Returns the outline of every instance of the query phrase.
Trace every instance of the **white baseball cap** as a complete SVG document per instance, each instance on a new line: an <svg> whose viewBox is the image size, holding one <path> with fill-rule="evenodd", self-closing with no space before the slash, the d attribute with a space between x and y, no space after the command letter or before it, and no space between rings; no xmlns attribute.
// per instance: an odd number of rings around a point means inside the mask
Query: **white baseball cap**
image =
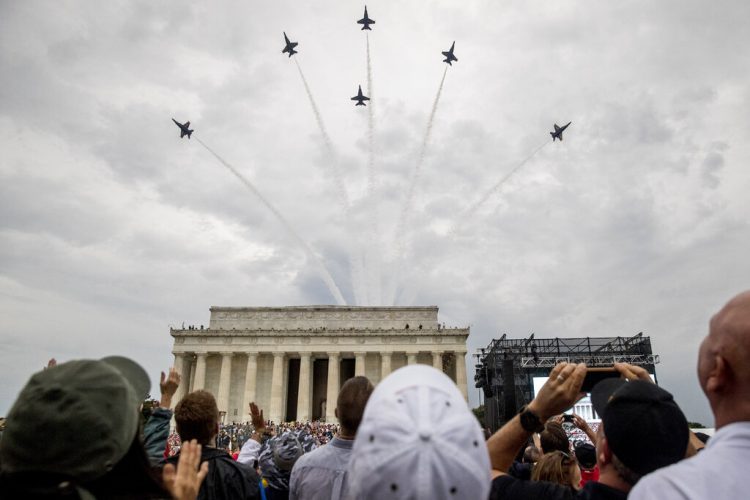
<svg viewBox="0 0 750 500"><path fill-rule="evenodd" d="M393 499L434 500L483 499L488 497L491 482L489 457L481 428L454 382L441 371L426 365L410 365L395 371L378 384L368 401L354 444L348 471L348 484L354 499Z"/></svg>

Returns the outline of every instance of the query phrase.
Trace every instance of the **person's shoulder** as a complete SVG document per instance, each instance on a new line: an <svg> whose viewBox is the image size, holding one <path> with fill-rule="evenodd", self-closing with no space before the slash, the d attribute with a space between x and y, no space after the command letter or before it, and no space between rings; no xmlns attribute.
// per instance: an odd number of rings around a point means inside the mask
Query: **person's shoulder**
<svg viewBox="0 0 750 500"><path fill-rule="evenodd" d="M704 473L701 473L700 468L696 468L691 458L653 472L641 478L631 491L628 498L639 499L649 499L657 496L664 499L681 498L689 498L684 493L694 489L697 484L707 480ZM709 481L713 482L718 476L714 476Z"/></svg>
<svg viewBox="0 0 750 500"><path fill-rule="evenodd" d="M529 499L552 500L569 500L574 498L572 490L560 485L544 481L530 481L518 479L509 475L501 475L494 479L492 482L489 500L499 500L504 499L508 500Z"/></svg>
<svg viewBox="0 0 750 500"><path fill-rule="evenodd" d="M684 459L672 465L657 470L640 479L631 492L631 496L635 493L637 498L646 498L646 496L641 496L643 492L667 491L672 490L681 490L683 485L692 484L696 485L708 481L712 481L721 475L721 464L712 460L707 451L692 457Z"/></svg>
<svg viewBox="0 0 750 500"><path fill-rule="evenodd" d="M324 460L327 455L331 451L328 446L322 446L303 454L303 455L298 458L294 465L294 469L300 469L304 467L316 465L319 460Z"/></svg>

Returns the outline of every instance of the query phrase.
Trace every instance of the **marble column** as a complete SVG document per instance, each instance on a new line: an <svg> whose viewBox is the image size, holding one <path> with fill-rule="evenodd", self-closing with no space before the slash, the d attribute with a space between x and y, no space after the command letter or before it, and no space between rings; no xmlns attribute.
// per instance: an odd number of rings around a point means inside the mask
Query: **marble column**
<svg viewBox="0 0 750 500"><path fill-rule="evenodd" d="M186 370L187 355L182 353L175 353L174 368L181 378L179 385L172 399L172 407L174 408L186 393L185 389L189 383L189 370ZM186 378L185 372L188 371L188 375Z"/></svg>
<svg viewBox="0 0 750 500"><path fill-rule="evenodd" d="M466 363L465 358L466 352L455 352L456 374L456 384L464 397L468 402L467 374L466 369Z"/></svg>
<svg viewBox="0 0 750 500"><path fill-rule="evenodd" d="M191 392L195 390L194 388L194 384L196 365L195 355L193 355L188 358L189 371L188 369L189 375L187 381L188 385L186 385L187 392Z"/></svg>
<svg viewBox="0 0 750 500"><path fill-rule="evenodd" d="M432 354L433 362L433 367L441 371L442 373L443 369L443 362L442 358L443 354L442 350L437 352L433 352Z"/></svg>
<svg viewBox="0 0 750 500"><path fill-rule="evenodd" d="M300 353L300 361L299 382L298 391L297 414L296 421L309 421L311 417L310 411L311 409L311 381L312 377L311 364L311 353Z"/></svg>
<svg viewBox="0 0 750 500"><path fill-rule="evenodd" d="M231 380L231 368L233 353L222 353L218 391L217 398L217 405L220 412L224 412L227 416L226 423L229 423L229 392Z"/></svg>
<svg viewBox="0 0 750 500"><path fill-rule="evenodd" d="M246 369L243 402L243 408L241 409L243 417L243 421L247 422L251 420L249 406L251 402L255 402L256 396L257 364L257 353L248 353L247 365Z"/></svg>
<svg viewBox="0 0 750 500"><path fill-rule="evenodd" d="M365 364L366 354L363 352L356 352L355 355L355 376L365 376Z"/></svg>
<svg viewBox="0 0 750 500"><path fill-rule="evenodd" d="M335 413L336 403L339 391L339 375L340 353L336 352L328 352L328 378L327 387L326 410L326 414L325 418L327 423L335 423L336 421Z"/></svg>
<svg viewBox="0 0 750 500"><path fill-rule="evenodd" d="M197 359L196 358L195 378L193 387L193 391L203 390L205 386L206 362L207 353L196 353Z"/></svg>
<svg viewBox="0 0 750 500"><path fill-rule="evenodd" d="M382 380L386 377L391 373L391 353L387 352L383 352L381 355L381 376L380 380Z"/></svg>
<svg viewBox="0 0 750 500"><path fill-rule="evenodd" d="M407 353L407 363L408 365L412 365L417 363L417 354L415 353Z"/></svg>
<svg viewBox="0 0 750 500"><path fill-rule="evenodd" d="M274 356L272 377L271 380L271 399L268 419L272 420L276 423L280 423L283 417L282 413L283 391L284 390L283 383L284 378L283 374L285 357L285 353L281 352L276 352L272 354Z"/></svg>

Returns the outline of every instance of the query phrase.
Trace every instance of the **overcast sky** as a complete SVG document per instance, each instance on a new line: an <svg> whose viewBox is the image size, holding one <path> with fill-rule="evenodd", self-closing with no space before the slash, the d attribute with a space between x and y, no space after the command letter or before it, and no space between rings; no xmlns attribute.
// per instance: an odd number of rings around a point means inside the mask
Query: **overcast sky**
<svg viewBox="0 0 750 500"><path fill-rule="evenodd" d="M747 57L748 1L509 1L369 2L369 16L377 21L369 35L372 88L367 85L366 35L356 24L364 4L330 0L303 2L276 0L260 2L111 1L105 2L0 1L0 415L5 414L27 377L53 356L61 360L118 353L138 359L154 378L171 363L169 325L208 324L209 306L274 306L336 303L317 263L282 222L196 140L200 139L246 177L323 264L348 304L436 305L447 325L471 326L470 351L507 332L510 337L649 335L662 362L656 369L660 383L674 393L690 419L713 424L695 375L697 349L711 315L734 294L750 287L748 212L750 184L750 61ZM331 142L327 147L294 61L306 77ZM445 67L447 71L421 165L419 160L433 104ZM519 164L517 172L472 213L465 212ZM421 166L405 222L398 223L416 166ZM300 46L294 59L281 54L284 30ZM447 68L440 55L455 39L458 62ZM361 84L372 108L354 107L350 98ZM562 142L550 142L551 125L570 122ZM180 139L173 117L194 127L193 139ZM469 361L471 403L477 400ZM342 185L352 202L344 209ZM370 158L374 183L367 183Z"/></svg>

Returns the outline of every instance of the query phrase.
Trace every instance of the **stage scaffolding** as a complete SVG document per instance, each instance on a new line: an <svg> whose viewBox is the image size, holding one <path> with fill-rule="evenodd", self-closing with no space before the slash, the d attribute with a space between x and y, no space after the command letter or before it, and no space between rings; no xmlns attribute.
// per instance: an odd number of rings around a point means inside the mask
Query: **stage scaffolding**
<svg viewBox="0 0 750 500"><path fill-rule="evenodd" d="M589 366L610 366L617 362L624 362L644 367L656 377L655 365L659 363L659 356L652 353L650 337L644 336L642 332L630 337L597 337L536 339L533 334L524 339L509 339L505 334L499 339L492 340L486 348L478 350L475 379L475 387L483 389L485 400L485 423L493 432L517 413L521 406L531 401L533 397L533 377L546 377L553 366L560 362L585 363Z"/></svg>

